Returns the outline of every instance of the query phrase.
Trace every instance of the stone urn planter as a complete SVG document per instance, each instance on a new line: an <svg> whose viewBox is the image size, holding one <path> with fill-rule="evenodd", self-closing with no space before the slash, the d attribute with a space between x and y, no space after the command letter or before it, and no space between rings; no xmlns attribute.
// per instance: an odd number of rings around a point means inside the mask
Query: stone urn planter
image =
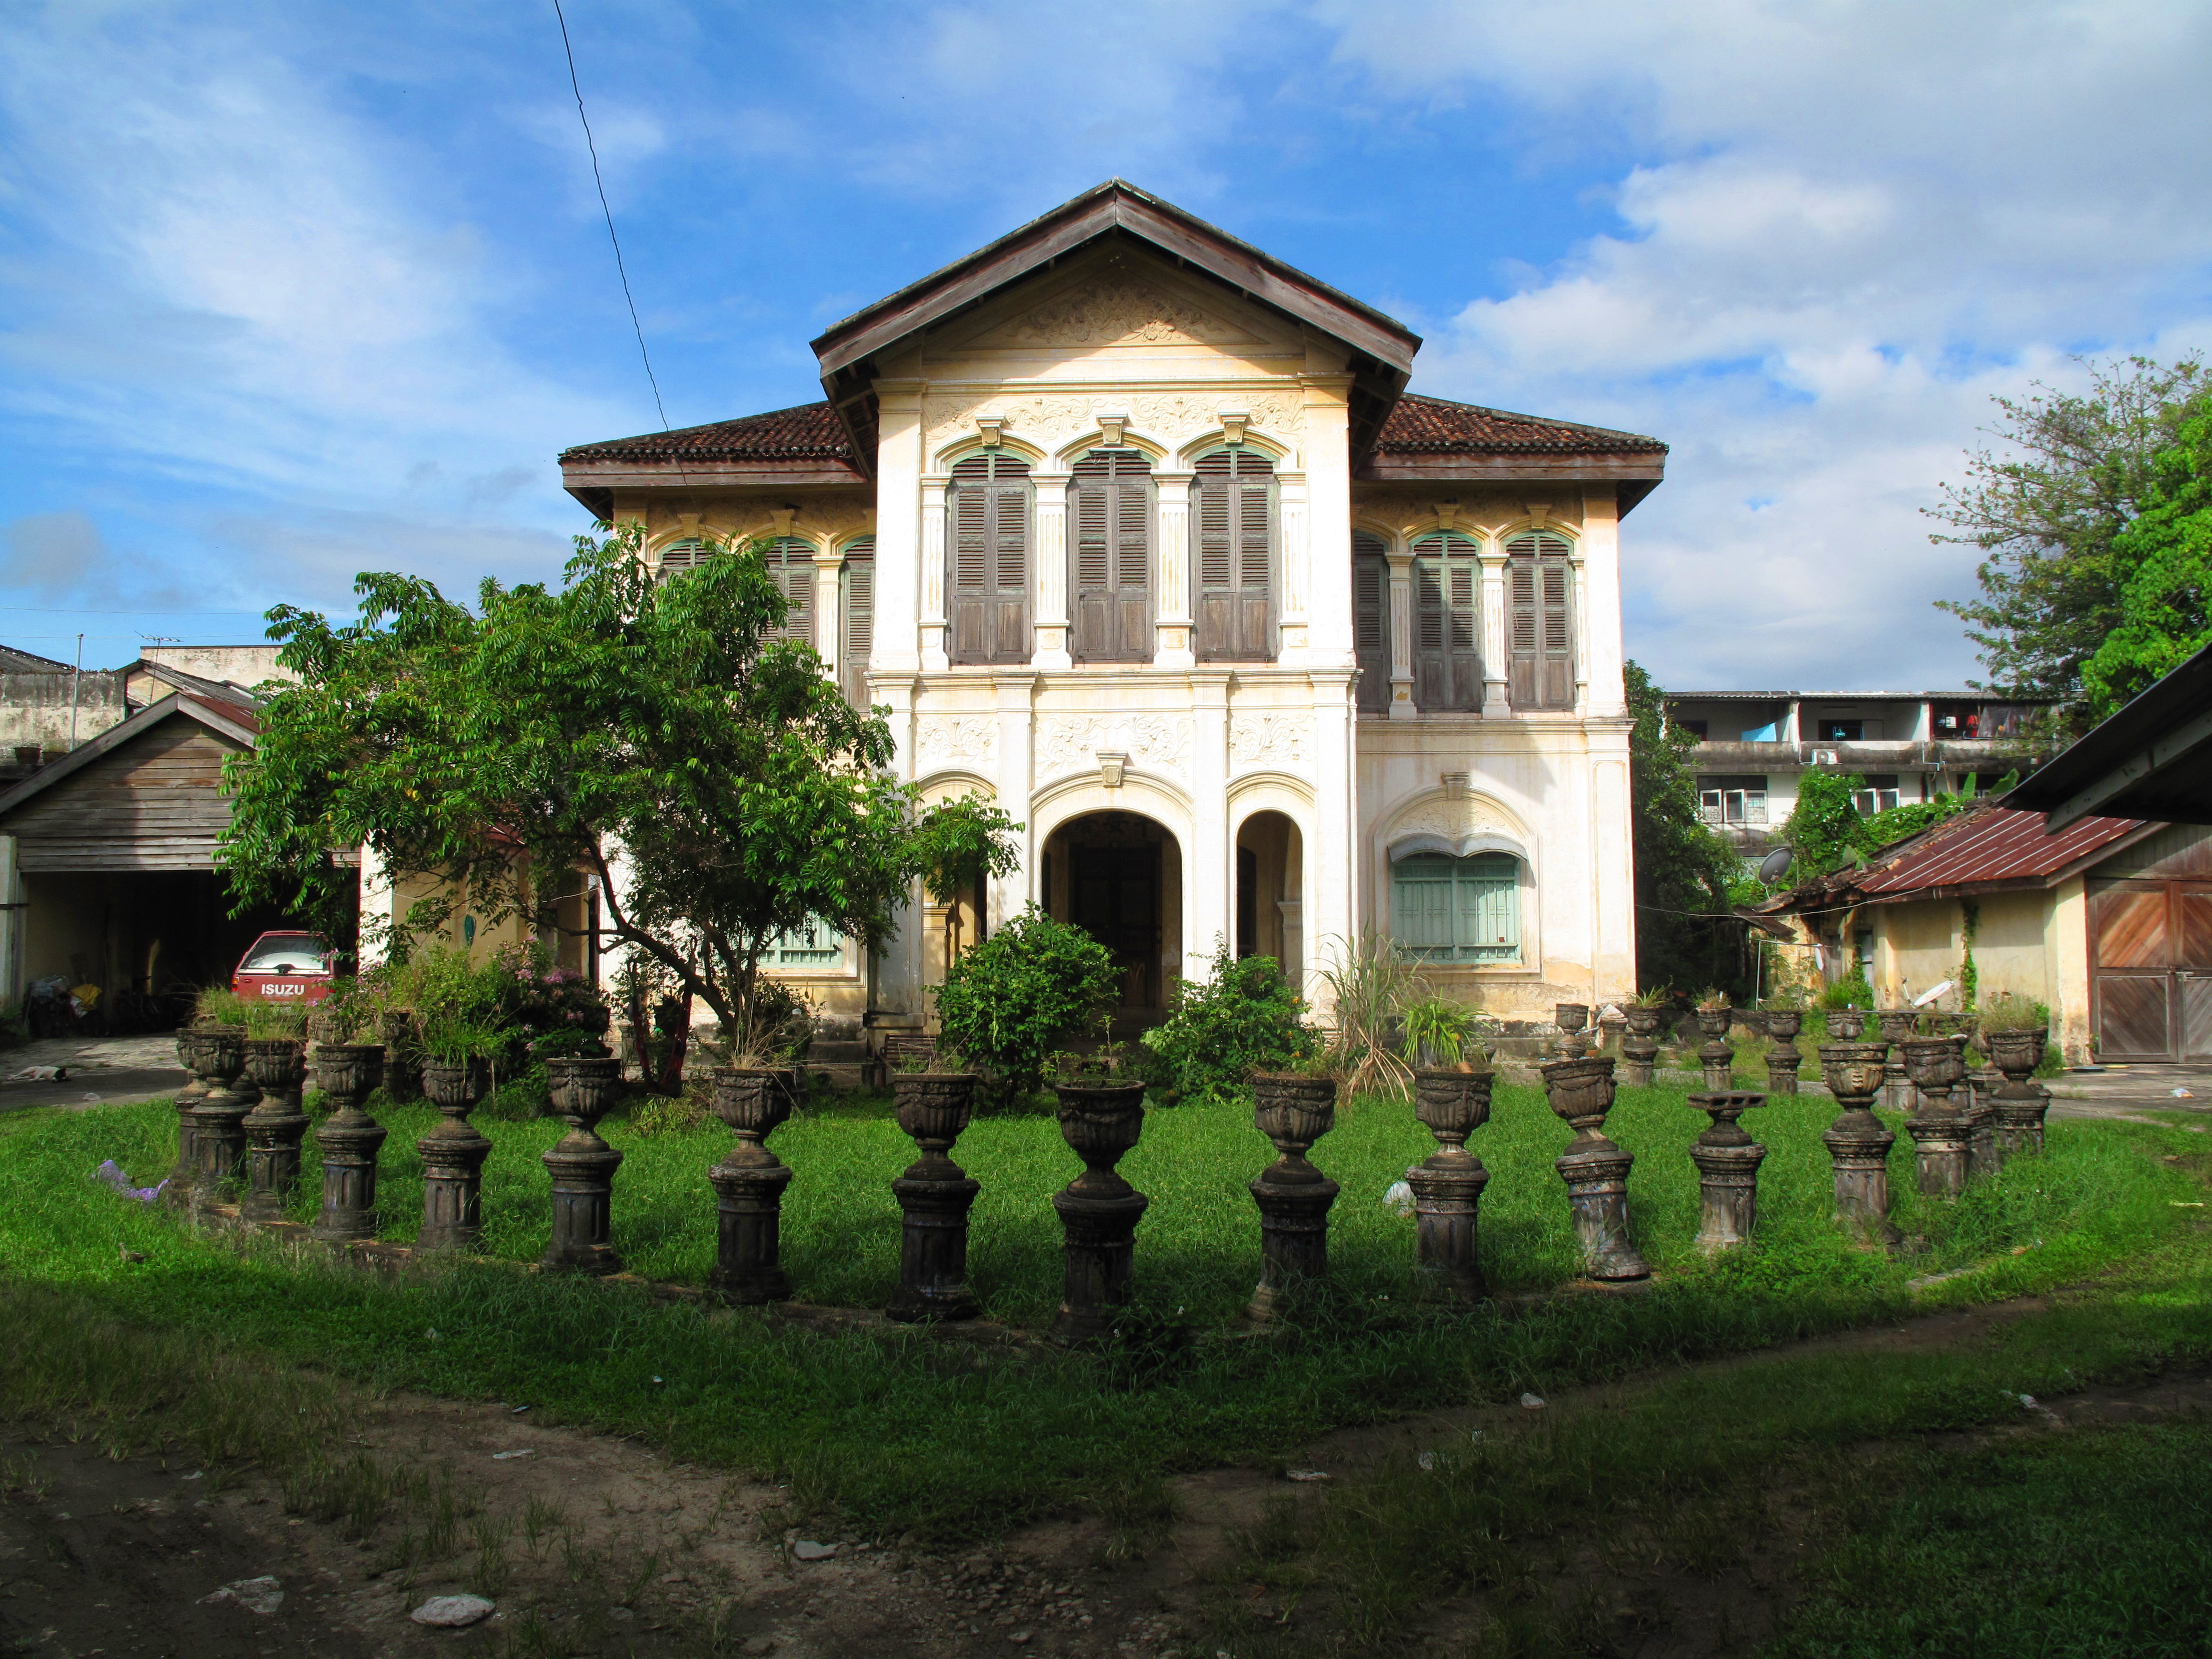
<svg viewBox="0 0 2212 1659"><path fill-rule="evenodd" d="M1733 1089L1733 1051L1727 1039L1735 1011L1727 1007L1713 1008L1701 1007L1693 1011L1697 1025L1705 1040L1698 1051L1705 1090L1709 1092L1727 1092Z"/></svg>
<svg viewBox="0 0 2212 1659"><path fill-rule="evenodd" d="M1848 1007L1826 1010L1826 1019L1827 1036L1832 1043L1852 1043L1863 1040L1869 1017L1866 1011Z"/></svg>
<svg viewBox="0 0 2212 1659"><path fill-rule="evenodd" d="M246 1033L242 1025L210 1028L202 1048L202 1079L209 1085L192 1109L197 1168L193 1197L203 1203L227 1203L240 1199L246 1188L247 1174L247 1138L243 1121L258 1100L258 1090L246 1079Z"/></svg>
<svg viewBox="0 0 2212 1659"><path fill-rule="evenodd" d="M441 1122L416 1142L424 1172L424 1216L415 1249L422 1252L473 1249L482 1238L481 1173L492 1144L467 1121L470 1111L483 1099L489 1083L489 1066L478 1060L462 1063L432 1060L421 1067L421 1081L426 1096L441 1113Z"/></svg>
<svg viewBox="0 0 2212 1659"><path fill-rule="evenodd" d="M719 1067L713 1073L712 1109L738 1137L730 1152L708 1174L717 1197L718 1226L717 1262L708 1281L711 1291L732 1305L757 1305L791 1299L791 1286L780 1262L781 1200L793 1175L765 1146L767 1136L789 1119L793 1109L791 1093L776 1073L766 1069Z"/></svg>
<svg viewBox="0 0 2212 1659"><path fill-rule="evenodd" d="M1416 1273L1445 1295L1467 1303L1479 1299L1486 1289L1477 1255L1479 1199L1490 1177L1480 1160L1464 1148L1468 1136L1489 1120L1494 1078L1492 1073L1437 1068L1414 1073L1415 1114L1437 1141L1437 1150L1422 1163L1406 1170L1406 1179L1413 1194L1416 1214Z"/></svg>
<svg viewBox="0 0 2212 1659"><path fill-rule="evenodd" d="M896 1073L892 1079L896 1120L916 1144L921 1156L891 1185L902 1212L900 1283L886 1313L890 1319L911 1322L931 1319L968 1319L981 1311L965 1279L969 1213L981 1187L948 1156L971 1119L978 1078L971 1073Z"/></svg>
<svg viewBox="0 0 2212 1659"><path fill-rule="evenodd" d="M624 1157L598 1135L596 1123L622 1099L622 1061L611 1058L562 1057L547 1062L553 1110L569 1125L568 1133L540 1158L552 1178L553 1233L542 1264L545 1269L603 1276L620 1272L623 1265L611 1243L611 1183Z"/></svg>
<svg viewBox="0 0 2212 1659"><path fill-rule="evenodd" d="M324 1182L320 1218L311 1231L313 1237L327 1243L343 1243L374 1237L378 1152L389 1133L363 1109L362 1103L384 1080L385 1052L381 1044L317 1044L313 1062L318 1084L334 1109L315 1133L323 1159Z"/></svg>
<svg viewBox="0 0 2212 1659"><path fill-rule="evenodd" d="M1561 1003L1555 1006L1555 1022L1562 1034L1560 1051L1564 1057L1578 1058L1587 1055L1590 1040L1588 1034L1591 1012L1589 1006L1577 1003Z"/></svg>
<svg viewBox="0 0 2212 1659"><path fill-rule="evenodd" d="M1693 1243L1706 1255L1749 1243L1755 1224L1757 1175L1766 1150L1741 1127L1738 1120L1745 1111L1765 1105L1767 1097L1753 1091L1692 1094L1689 1103L1706 1112L1712 1122L1692 1146L1691 1157L1700 1172L1701 1224Z"/></svg>
<svg viewBox="0 0 2212 1659"><path fill-rule="evenodd" d="M242 1122L248 1146L249 1180L247 1194L241 1206L241 1218L258 1226L283 1219L300 1184L301 1145L310 1123L301 1106L306 1069L304 1042L295 1037L248 1039L245 1045L245 1072L259 1092L259 1100Z"/></svg>
<svg viewBox="0 0 2212 1659"><path fill-rule="evenodd" d="M1552 1109L1576 1130L1575 1138L1554 1165L1567 1187L1571 1211L1590 1278L1604 1283L1648 1278L1650 1271L1631 1243L1626 1184L1634 1158L1603 1133L1603 1124L1615 1097L1614 1062L1609 1056L1556 1061L1540 1068Z"/></svg>
<svg viewBox="0 0 2212 1659"><path fill-rule="evenodd" d="M1952 1100L1953 1092L1966 1074L1959 1043L1948 1037L1907 1037L1901 1042L1906 1074L1916 1092L1917 1109L1905 1125L1916 1144L1920 1191L1927 1195L1953 1197L1964 1190L1968 1170L1969 1142L1966 1127Z"/></svg>
<svg viewBox="0 0 2212 1659"><path fill-rule="evenodd" d="M1798 1079L1803 1057L1794 1043L1802 1029L1802 1015L1796 1010L1770 1011L1765 1017L1770 1044L1765 1058L1769 1078L1769 1094L1795 1095L1798 1091Z"/></svg>
<svg viewBox="0 0 2212 1659"><path fill-rule="evenodd" d="M178 1158L162 1188L161 1202L169 1206L187 1206L198 1174L197 1123L191 1113L211 1088L205 1076L210 1063L210 1042L218 1027L194 1025L179 1030L174 1041L179 1060L190 1075L187 1083L179 1090L173 1102L177 1117Z"/></svg>
<svg viewBox="0 0 2212 1659"><path fill-rule="evenodd" d="M1913 1087L1906 1073L1902 1044L1913 1035L1919 1016L1911 1009L1877 1010L1874 1015L1881 1040L1889 1046L1882 1103L1892 1109L1909 1113L1916 1107Z"/></svg>
<svg viewBox="0 0 2212 1659"><path fill-rule="evenodd" d="M1334 1079L1291 1073L1256 1073L1252 1079L1255 1127L1278 1149L1279 1159L1249 1185L1261 1218L1261 1273L1247 1316L1265 1324L1287 1313L1303 1281L1322 1279L1327 1273L1327 1213L1340 1189L1305 1158L1311 1146L1333 1128L1337 1088Z"/></svg>
<svg viewBox="0 0 2212 1659"><path fill-rule="evenodd" d="M1630 1005L1621 1011L1627 1031L1621 1042L1620 1081L1630 1086L1650 1087L1659 1048L1658 1036L1663 1022L1664 1010L1659 1006Z"/></svg>
<svg viewBox="0 0 2212 1659"><path fill-rule="evenodd" d="M1824 1079L1842 1110L1822 1138L1831 1152L1833 1171L1835 1220L1865 1244L1895 1243L1900 1236L1888 1221L1890 1204L1887 1157L1896 1138L1872 1111L1873 1103L1883 1085L1887 1045L1880 1042L1823 1044L1819 1050Z"/></svg>
<svg viewBox="0 0 2212 1659"><path fill-rule="evenodd" d="M2023 1152L2042 1152L2045 1143L2045 1122L2051 1097L2047 1090L2032 1081L2032 1073L2042 1065L2048 1044L2048 1030L2043 1028L1983 1031L1981 1042L1994 1066L2002 1074L2003 1082L1993 1093L1990 1103L1995 1113L1993 1141L1994 1162L2000 1165L2011 1156Z"/></svg>
<svg viewBox="0 0 2212 1659"><path fill-rule="evenodd" d="M1134 1229L1150 1202L1116 1172L1119 1160L1137 1145L1142 1130L1145 1085L1140 1082L1086 1081L1055 1084L1059 1123L1064 1140L1085 1164L1084 1171L1051 1200L1064 1231L1064 1292L1053 1334L1066 1340L1086 1340L1103 1334L1133 1294Z"/></svg>

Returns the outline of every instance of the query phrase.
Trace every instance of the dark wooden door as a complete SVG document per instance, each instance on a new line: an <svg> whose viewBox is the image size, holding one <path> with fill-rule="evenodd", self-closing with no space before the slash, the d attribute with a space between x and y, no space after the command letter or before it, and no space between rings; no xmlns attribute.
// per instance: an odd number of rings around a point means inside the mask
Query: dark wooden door
<svg viewBox="0 0 2212 1659"><path fill-rule="evenodd" d="M1077 847L1070 850L1070 880L1073 921L1111 951L1122 974L1121 1006L1125 1009L1152 1009L1159 1006L1159 972L1161 921L1160 848L1152 845L1132 847Z"/></svg>
<svg viewBox="0 0 2212 1659"><path fill-rule="evenodd" d="M2179 884L2175 890L2177 955L2175 998L2179 1057L2184 1060L2212 1060L2212 885Z"/></svg>
<svg viewBox="0 0 2212 1659"><path fill-rule="evenodd" d="M2119 880L2097 885L2089 895L2094 1024L2099 1059L2119 1060L2170 1060L2180 1057L2187 1044L2192 1017L2201 1023L2205 1017L2195 974L2212 970L2212 888L2148 880Z"/></svg>

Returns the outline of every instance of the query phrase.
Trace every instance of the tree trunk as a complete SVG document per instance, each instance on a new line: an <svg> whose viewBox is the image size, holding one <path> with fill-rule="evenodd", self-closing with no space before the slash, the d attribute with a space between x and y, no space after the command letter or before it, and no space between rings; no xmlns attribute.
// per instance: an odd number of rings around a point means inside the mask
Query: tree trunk
<svg viewBox="0 0 2212 1659"><path fill-rule="evenodd" d="M683 1091L683 1075L687 1053L694 999L690 988L685 988L677 1001L677 1013L666 1035L668 1046L662 1062L657 1091L670 1097L679 1096Z"/></svg>

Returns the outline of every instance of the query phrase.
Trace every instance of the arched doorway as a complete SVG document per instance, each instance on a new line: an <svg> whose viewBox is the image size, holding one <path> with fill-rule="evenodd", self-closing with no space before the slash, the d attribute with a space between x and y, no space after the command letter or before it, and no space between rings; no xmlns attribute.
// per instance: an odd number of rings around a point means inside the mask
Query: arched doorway
<svg viewBox="0 0 2212 1659"><path fill-rule="evenodd" d="M1059 827L1046 840L1042 872L1045 908L1053 917L1082 927L1112 951L1124 977L1116 1026L1136 1030L1164 1018L1169 958L1179 960L1182 928L1182 854L1176 836L1158 822L1133 811L1108 811L1084 814Z"/></svg>
<svg viewBox="0 0 2212 1659"><path fill-rule="evenodd" d="M1252 813L1241 823L1237 834L1235 955L1240 959L1259 955L1274 958L1292 986L1302 983L1304 936L1302 909L1304 842L1297 823L1282 811L1265 810Z"/></svg>

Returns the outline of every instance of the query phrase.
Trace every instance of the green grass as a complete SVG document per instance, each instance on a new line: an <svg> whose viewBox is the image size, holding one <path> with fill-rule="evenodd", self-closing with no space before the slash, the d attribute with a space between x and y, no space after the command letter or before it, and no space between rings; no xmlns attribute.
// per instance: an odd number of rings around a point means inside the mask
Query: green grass
<svg viewBox="0 0 2212 1659"><path fill-rule="evenodd" d="M2053 1124L2050 1158L2020 1162L1954 1206L1923 1205L1912 1192L1903 1136L1893 1162L1899 1222L1927 1247L1905 1261L1847 1249L1828 1224L1827 1101L1781 1098L1747 1121L1768 1147L1758 1248L1710 1266L1695 1256L1696 1179L1686 1150L1705 1121L1677 1091L1624 1091L1609 1129L1639 1158L1631 1186L1639 1244L1666 1280L1645 1296L1546 1297L1462 1311L1420 1304L1410 1281L1412 1224L1383 1206L1382 1192L1431 1145L1406 1108L1363 1099L1346 1107L1314 1157L1345 1188L1332 1219L1333 1282L1304 1328L1269 1341L1177 1341L1167 1326L1231 1333L1255 1276L1257 1220L1244 1186L1273 1156L1243 1112L1195 1108L1152 1113L1124 1172L1154 1200L1139 1235L1137 1337L1106 1355L942 1339L921 1331L823 1332L767 1315L658 1301L637 1288L573 1282L475 1263L394 1280L190 1234L176 1216L122 1201L88 1176L108 1157L151 1184L172 1155L174 1114L160 1106L19 1114L0 1123L0 1297L59 1293L89 1314L325 1369L368 1385L533 1403L544 1414L649 1437L686 1457L779 1472L799 1504L836 1502L860 1523L981 1536L1051 1511L1090 1507L1135 1528L1160 1514L1167 1473L1278 1456L1328 1427L1606 1378L1893 1317L1910 1308L2030 1291L2093 1272L2167 1235L2195 1183L2159 1156L2194 1138L2147 1126ZM887 1183L914 1156L880 1103L861 1102L793 1121L771 1143L798 1174L785 1202L784 1258L804 1298L878 1307L895 1279L898 1215ZM1060 1231L1047 1199L1079 1168L1048 1117L979 1120L955 1152L985 1189L972 1216L971 1277L993 1315L1018 1326L1041 1326L1057 1304ZM1541 1291L1571 1276L1575 1262L1555 1158L1570 1136L1533 1089L1508 1089L1473 1144L1493 1172L1484 1202L1484 1261L1500 1288ZM650 1278L696 1283L712 1262L714 1205L704 1172L730 1143L720 1127L644 1136L617 1121L616 1243ZM494 1122L484 1200L491 1255L532 1261L546 1242L548 1121ZM385 1237L411 1237L421 1200L414 1140L434 1119L420 1107L385 1111ZM32 1413L66 1369L0 1350L0 1407ZM1910 1279L1978 1261L1985 1269L1914 1293ZM66 1346L68 1320L40 1326Z"/></svg>

